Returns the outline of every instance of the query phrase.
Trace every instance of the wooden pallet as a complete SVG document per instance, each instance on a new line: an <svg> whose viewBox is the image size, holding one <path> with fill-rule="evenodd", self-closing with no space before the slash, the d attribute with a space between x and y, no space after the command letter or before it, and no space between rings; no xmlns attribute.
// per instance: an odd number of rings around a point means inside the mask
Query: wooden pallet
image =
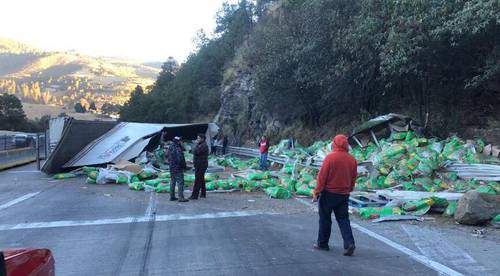
<svg viewBox="0 0 500 276"><path fill-rule="evenodd" d="M386 205L388 201L379 198L377 195L373 194L364 193L362 194L351 194L349 200L349 205L353 207L361 208L366 207L380 207Z"/></svg>

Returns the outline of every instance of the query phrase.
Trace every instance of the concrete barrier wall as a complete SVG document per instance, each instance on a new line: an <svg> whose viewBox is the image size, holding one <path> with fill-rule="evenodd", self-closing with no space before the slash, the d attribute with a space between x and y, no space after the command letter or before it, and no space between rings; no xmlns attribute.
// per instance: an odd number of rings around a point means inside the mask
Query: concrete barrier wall
<svg viewBox="0 0 500 276"><path fill-rule="evenodd" d="M30 147L22 148L3 151L0 151L0 170L1 170L16 166L32 162L36 160L36 148Z"/></svg>

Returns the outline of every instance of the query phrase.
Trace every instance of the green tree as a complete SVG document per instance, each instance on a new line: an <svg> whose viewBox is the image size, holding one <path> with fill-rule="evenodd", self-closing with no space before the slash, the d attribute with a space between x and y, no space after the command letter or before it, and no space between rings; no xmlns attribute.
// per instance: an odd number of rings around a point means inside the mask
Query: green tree
<svg viewBox="0 0 500 276"><path fill-rule="evenodd" d="M26 116L23 110L23 107L20 100L16 96L8 94L2 94L0 97L0 129L5 130L17 130L21 128L25 125L26 121Z"/></svg>
<svg viewBox="0 0 500 276"><path fill-rule="evenodd" d="M74 107L76 113L85 113L86 111L86 109L84 108L80 102L77 102Z"/></svg>

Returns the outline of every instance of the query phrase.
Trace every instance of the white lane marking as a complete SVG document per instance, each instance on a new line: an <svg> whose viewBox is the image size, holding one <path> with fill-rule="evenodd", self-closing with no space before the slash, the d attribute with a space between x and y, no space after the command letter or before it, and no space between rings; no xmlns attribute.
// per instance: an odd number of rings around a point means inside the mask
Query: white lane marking
<svg viewBox="0 0 500 276"><path fill-rule="evenodd" d="M31 223L11 224L0 225L0 231L8 230L31 229L46 228L63 227L86 226L106 225L115 224L126 224L134 222L144 223L145 222L150 222L151 218L149 217L143 216L141 217L128 217L112 219L89 220L77 221L69 221L35 222ZM252 211L238 211L234 212L226 212L210 213L194 215L185 215L181 214L167 215L157 215L155 221L159 222L168 221L186 220L209 219L240 217L244 217L260 215L274 215L275 213Z"/></svg>
<svg viewBox="0 0 500 276"><path fill-rule="evenodd" d="M150 196L147 208L145 212L145 217L151 217L156 211L156 193L154 192L150 192Z"/></svg>
<svg viewBox="0 0 500 276"><path fill-rule="evenodd" d="M446 266L434 261L429 258L414 251L404 246L390 240L380 235L357 224L351 222L351 227L359 231L364 233L369 236L380 241L401 252L409 256L409 257L443 275L458 276L464 275ZM305 200L299 198L295 198L300 202L310 207L314 207L317 211L317 207L311 203Z"/></svg>
<svg viewBox="0 0 500 276"><path fill-rule="evenodd" d="M0 210L2 210L14 205L18 203L28 199L35 196L41 192L33 192L35 193L30 193L23 196L17 198L6 203L2 205L0 205Z"/></svg>
<svg viewBox="0 0 500 276"><path fill-rule="evenodd" d="M463 250L449 241L449 240L438 232L430 229L425 229L421 227L408 225L400 225L423 255L433 259L441 259L466 272L466 274L473 275L490 275L487 269L481 265L473 258Z"/></svg>

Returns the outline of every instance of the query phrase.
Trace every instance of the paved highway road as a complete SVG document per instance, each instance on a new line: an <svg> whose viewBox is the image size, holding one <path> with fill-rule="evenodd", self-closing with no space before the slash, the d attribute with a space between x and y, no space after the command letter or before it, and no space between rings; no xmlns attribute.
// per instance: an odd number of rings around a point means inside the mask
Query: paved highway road
<svg viewBox="0 0 500 276"><path fill-rule="evenodd" d="M450 227L442 229L431 222L374 224L353 219L357 250L352 258L342 256L340 234L335 224L331 252L312 251L317 229L317 217L314 208L299 200L272 200L259 193L209 194L207 199L183 203L169 203L167 195L129 191L126 186L108 185L104 186L86 185L83 178L60 181L52 180L29 165L0 173L0 248L25 247L46 247L54 251L57 275L437 275L441 274L460 275L494 274L500 252L497 231L486 238L473 238L467 230Z"/></svg>

